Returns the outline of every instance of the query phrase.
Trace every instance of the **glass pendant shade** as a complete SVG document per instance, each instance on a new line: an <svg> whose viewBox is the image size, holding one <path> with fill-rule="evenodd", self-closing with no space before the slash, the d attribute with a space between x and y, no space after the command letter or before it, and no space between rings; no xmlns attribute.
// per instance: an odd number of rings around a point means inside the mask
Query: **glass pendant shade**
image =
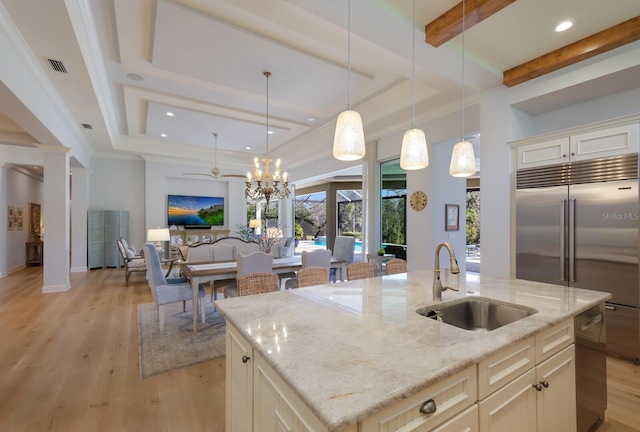
<svg viewBox="0 0 640 432"><path fill-rule="evenodd" d="M450 167L450 175L456 177L468 177L476 173L475 158L472 142L462 141L455 144L452 153Z"/></svg>
<svg viewBox="0 0 640 432"><path fill-rule="evenodd" d="M345 110L338 116L335 133L333 149L333 155L336 159L346 161L352 161L360 159L365 156L365 144L362 120L358 112L351 110Z"/></svg>
<svg viewBox="0 0 640 432"><path fill-rule="evenodd" d="M409 170L415 170L424 168L428 166L429 162L426 138L424 132L420 129L414 129L409 130L404 133L401 150L400 165L402 169Z"/></svg>

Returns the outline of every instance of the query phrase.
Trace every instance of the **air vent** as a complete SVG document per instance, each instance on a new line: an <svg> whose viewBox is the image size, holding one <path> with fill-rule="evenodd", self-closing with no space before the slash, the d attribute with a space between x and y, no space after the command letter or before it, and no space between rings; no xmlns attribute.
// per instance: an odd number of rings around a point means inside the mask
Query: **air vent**
<svg viewBox="0 0 640 432"><path fill-rule="evenodd" d="M84 123L82 123L82 127L86 129L93 129L92 125Z"/></svg>
<svg viewBox="0 0 640 432"><path fill-rule="evenodd" d="M62 61L58 60L51 59L47 59L47 62L48 60L50 66L54 71L62 73L68 73L65 66Z"/></svg>

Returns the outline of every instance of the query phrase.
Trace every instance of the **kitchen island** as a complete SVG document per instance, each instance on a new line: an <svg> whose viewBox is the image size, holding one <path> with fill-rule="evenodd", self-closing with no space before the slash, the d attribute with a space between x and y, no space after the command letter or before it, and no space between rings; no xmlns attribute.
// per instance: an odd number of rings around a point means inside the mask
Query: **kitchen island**
<svg viewBox="0 0 640 432"><path fill-rule="evenodd" d="M382 424L387 417L399 424L392 412L397 407L403 414L406 405L412 406L432 389L440 391L433 398L435 413L414 414L404 423L419 422L430 430L429 421L439 424L467 409L476 409L491 398L528 374L537 372L537 366L573 342L573 316L608 299L610 294L525 281L483 278L479 281L467 281L461 276L442 277L446 284L458 288L460 292L443 292L443 304L465 297L480 297L535 309L537 313L489 332L472 332L417 314L416 310L439 303L432 300L433 272L423 271L217 301L216 306L227 319L227 430L322 430L333 431L368 430L368 423ZM546 339L552 348L545 354ZM270 417L262 421L265 410Z"/></svg>

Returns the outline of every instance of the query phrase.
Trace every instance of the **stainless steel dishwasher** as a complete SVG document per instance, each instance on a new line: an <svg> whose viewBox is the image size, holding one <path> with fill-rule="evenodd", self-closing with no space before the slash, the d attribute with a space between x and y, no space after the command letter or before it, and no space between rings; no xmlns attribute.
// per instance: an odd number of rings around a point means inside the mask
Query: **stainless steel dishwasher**
<svg viewBox="0 0 640 432"><path fill-rule="evenodd" d="M575 347L577 426L577 432L585 432L590 430L604 419L607 405L606 366L606 332L604 304L600 304L585 311L576 316L574 320L575 336Z"/></svg>

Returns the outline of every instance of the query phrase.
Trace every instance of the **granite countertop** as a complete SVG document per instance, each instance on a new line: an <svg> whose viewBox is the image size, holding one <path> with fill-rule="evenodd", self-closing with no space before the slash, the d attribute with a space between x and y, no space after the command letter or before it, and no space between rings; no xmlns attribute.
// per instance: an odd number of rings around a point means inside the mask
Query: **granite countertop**
<svg viewBox="0 0 640 432"><path fill-rule="evenodd" d="M461 275L442 275L446 285L460 288L459 292L445 291L442 296L444 303L467 296L478 296L534 308L538 313L489 332L471 332L416 314L417 309L439 303L432 300L433 271L416 272L216 301L216 306L230 323L240 331L261 355L331 431L337 431L363 420L374 413L484 359L493 353L608 299L610 295L606 293L519 280L494 279L482 276L481 280L467 280Z"/></svg>

